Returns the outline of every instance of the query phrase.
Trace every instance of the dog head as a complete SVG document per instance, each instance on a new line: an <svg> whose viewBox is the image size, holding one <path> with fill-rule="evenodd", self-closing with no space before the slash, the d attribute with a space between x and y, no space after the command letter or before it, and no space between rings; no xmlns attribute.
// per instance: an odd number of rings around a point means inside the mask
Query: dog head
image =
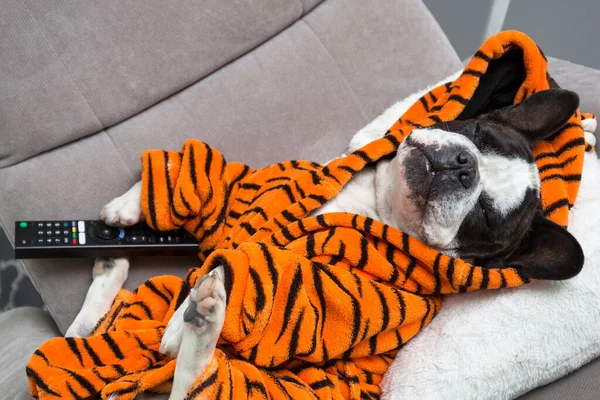
<svg viewBox="0 0 600 400"><path fill-rule="evenodd" d="M577 109L580 100L575 93L561 89L551 89L534 94L518 104L467 120L443 123L424 129L416 129L403 141L389 167L390 186L386 193L386 201L399 228L446 254L471 259L480 265L492 267L513 266L521 269L526 277L539 279L564 279L577 275L583 264L583 253L577 241L567 230L544 217L540 210L540 179L531 149L536 142L548 137L562 127Z"/></svg>

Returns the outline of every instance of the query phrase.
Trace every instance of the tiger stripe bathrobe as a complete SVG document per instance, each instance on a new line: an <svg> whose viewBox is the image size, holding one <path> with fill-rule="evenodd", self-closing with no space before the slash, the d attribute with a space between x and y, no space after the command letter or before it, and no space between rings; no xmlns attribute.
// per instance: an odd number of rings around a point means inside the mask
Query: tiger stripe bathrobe
<svg viewBox="0 0 600 400"><path fill-rule="evenodd" d="M399 348L427 325L441 308L443 294L520 286L533 279L508 266L489 270L440 253L400 231L368 217L346 213L330 213L309 218L309 214L334 197L358 170L394 152L411 130L479 112L471 99L497 96L508 91L511 102L518 103L531 94L556 85L547 73L545 56L528 36L511 30L492 37L479 49L458 79L431 90L412 106L381 138L348 155L323 165L306 161L287 161L256 170L238 162L227 162L220 152L200 140L187 140L181 152L154 150L142 154L142 209L147 222L155 229L168 230L183 227L198 239L201 267L191 269L184 280L169 275L152 278L133 292L120 291L111 309L88 338L55 338L40 346L26 367L32 396L43 399L117 396L129 400L142 391L169 392L176 362L158 351L165 325L199 278L220 264L225 268L225 288L228 295L224 327L212 361L189 391L189 398L246 399L368 399L380 396L379 383ZM541 203L546 216L566 227L569 207L576 201L585 144L579 110L559 133L535 146L536 161L541 173ZM521 72L513 89L500 87L490 73L501 69L512 56Z"/></svg>

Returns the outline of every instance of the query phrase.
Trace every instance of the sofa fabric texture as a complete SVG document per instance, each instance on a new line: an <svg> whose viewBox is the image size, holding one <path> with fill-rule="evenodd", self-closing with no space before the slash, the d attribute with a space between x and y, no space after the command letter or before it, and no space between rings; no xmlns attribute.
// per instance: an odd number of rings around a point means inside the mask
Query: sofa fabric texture
<svg viewBox="0 0 600 400"><path fill-rule="evenodd" d="M49 314L41 309L29 307L15 308L0 315L0 335L3 347L0 353L0 398L13 400L31 399L28 388L28 381L25 372L26 365L33 353L40 344L61 334Z"/></svg>

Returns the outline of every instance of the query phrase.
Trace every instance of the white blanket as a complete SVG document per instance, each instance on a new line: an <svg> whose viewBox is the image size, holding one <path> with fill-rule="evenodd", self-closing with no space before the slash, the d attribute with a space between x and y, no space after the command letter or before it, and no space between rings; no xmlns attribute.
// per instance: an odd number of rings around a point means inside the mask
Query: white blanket
<svg viewBox="0 0 600 400"><path fill-rule="evenodd" d="M383 398L408 400L415 399L510 399L564 376L600 355L600 162L595 154L586 154L582 181L578 198L571 212L569 229L582 245L586 258L582 272L572 280L558 282L538 281L521 288L477 292L446 297L441 311L433 322L402 348L382 382ZM377 138L427 89L396 104L354 136L350 148L356 148ZM588 132L585 138L594 139Z"/></svg>

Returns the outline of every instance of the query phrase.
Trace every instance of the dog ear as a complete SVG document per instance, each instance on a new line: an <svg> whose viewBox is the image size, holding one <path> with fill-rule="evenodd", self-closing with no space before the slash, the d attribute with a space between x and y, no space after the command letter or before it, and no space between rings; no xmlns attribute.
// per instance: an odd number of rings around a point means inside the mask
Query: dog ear
<svg viewBox="0 0 600 400"><path fill-rule="evenodd" d="M512 267L519 271L522 277L531 279L560 280L572 278L581 271L584 261L584 255L581 247L575 238L564 228L545 217L541 211L537 211L533 219L531 229L519 245L516 251L509 256L502 259L490 260L483 265L484 268L501 268Z"/></svg>
<svg viewBox="0 0 600 400"><path fill-rule="evenodd" d="M564 126L569 119L576 111L579 105L579 96L574 92L568 90L557 88L553 88L535 93L518 104L497 110L487 115L487 118L503 123L512 127L523 134L531 146L539 141L548 137Z"/></svg>

